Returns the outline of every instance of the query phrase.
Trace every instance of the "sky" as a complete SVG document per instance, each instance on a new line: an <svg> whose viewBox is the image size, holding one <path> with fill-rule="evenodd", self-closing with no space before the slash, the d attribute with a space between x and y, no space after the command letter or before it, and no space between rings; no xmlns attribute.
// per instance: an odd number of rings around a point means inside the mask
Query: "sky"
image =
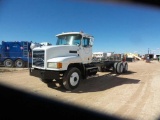
<svg viewBox="0 0 160 120"><path fill-rule="evenodd" d="M72 31L77 32L82 31L89 34L93 35L94 39L93 52L104 52L127 53L132 53L145 54L149 53L160 54L160 9L138 5L124 4L120 4L100 2L94 2L82 0L0 0L0 41L21 41L44 42L48 42L55 46L56 42L56 35L63 32L68 32Z"/></svg>

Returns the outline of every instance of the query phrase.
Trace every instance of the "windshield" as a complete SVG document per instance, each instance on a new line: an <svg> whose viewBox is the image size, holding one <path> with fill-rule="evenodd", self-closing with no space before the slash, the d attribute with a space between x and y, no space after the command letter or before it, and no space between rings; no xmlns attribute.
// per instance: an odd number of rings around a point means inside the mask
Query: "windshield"
<svg viewBox="0 0 160 120"><path fill-rule="evenodd" d="M63 35L59 36L58 37L56 45L80 45L82 36L79 34L71 34L67 35Z"/></svg>

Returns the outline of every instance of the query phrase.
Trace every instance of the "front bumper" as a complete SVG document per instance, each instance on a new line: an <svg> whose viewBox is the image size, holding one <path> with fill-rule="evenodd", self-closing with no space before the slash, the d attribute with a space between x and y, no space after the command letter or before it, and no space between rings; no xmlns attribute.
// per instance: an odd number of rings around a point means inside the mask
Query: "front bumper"
<svg viewBox="0 0 160 120"><path fill-rule="evenodd" d="M29 72L30 70L30 75L36 77L43 79L59 79L60 78L59 74L60 76L60 72L58 71L44 70L31 68L30 68Z"/></svg>

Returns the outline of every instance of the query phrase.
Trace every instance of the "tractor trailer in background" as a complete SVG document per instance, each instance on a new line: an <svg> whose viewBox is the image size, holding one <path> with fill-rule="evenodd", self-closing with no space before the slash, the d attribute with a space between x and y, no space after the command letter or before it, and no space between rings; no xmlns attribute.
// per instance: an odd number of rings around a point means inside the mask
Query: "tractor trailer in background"
<svg viewBox="0 0 160 120"><path fill-rule="evenodd" d="M30 65L31 65L32 61L32 50L33 48L45 45L50 45L48 42L48 44L44 42L44 43L40 44L42 43L34 43L30 41L2 41L1 45L0 46L0 65L7 67L16 67L21 68L26 67Z"/></svg>
<svg viewBox="0 0 160 120"><path fill-rule="evenodd" d="M111 60L93 61L92 55L93 55L92 49L94 40L93 36L89 34L81 32L67 32L56 35L57 39L57 41L56 45L49 46L37 47L32 50L32 65L30 68L30 75L33 76L40 78L43 82L48 83L53 81L54 80L56 81L63 87L67 90L72 90L78 87L82 79L86 79L91 78L96 76L97 78L97 73L105 71L109 69L118 74L124 73L128 71L128 65L126 61L118 60Z"/></svg>

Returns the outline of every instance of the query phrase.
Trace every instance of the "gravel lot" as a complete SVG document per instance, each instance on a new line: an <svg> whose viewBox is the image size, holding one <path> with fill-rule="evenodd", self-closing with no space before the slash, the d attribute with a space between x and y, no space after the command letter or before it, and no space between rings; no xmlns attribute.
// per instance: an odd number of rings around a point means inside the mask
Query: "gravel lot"
<svg viewBox="0 0 160 120"><path fill-rule="evenodd" d="M111 74L110 72L104 72L102 73L98 72L99 76L91 79L83 80L78 88L72 91L66 91L58 85L58 83L53 82L49 84L44 83L37 78L32 76L29 76L29 72L28 68L23 68L19 69L17 68L13 68L7 69L9 68L0 67L0 84L15 88L19 90L22 90L29 93L45 96L45 97L61 101L70 104L83 107L89 109L106 114L117 116L124 119L145 120L155 120L160 118L160 62L156 61L152 61L148 63L144 61L138 61L134 62L128 62L129 69L128 73L120 75Z"/></svg>

